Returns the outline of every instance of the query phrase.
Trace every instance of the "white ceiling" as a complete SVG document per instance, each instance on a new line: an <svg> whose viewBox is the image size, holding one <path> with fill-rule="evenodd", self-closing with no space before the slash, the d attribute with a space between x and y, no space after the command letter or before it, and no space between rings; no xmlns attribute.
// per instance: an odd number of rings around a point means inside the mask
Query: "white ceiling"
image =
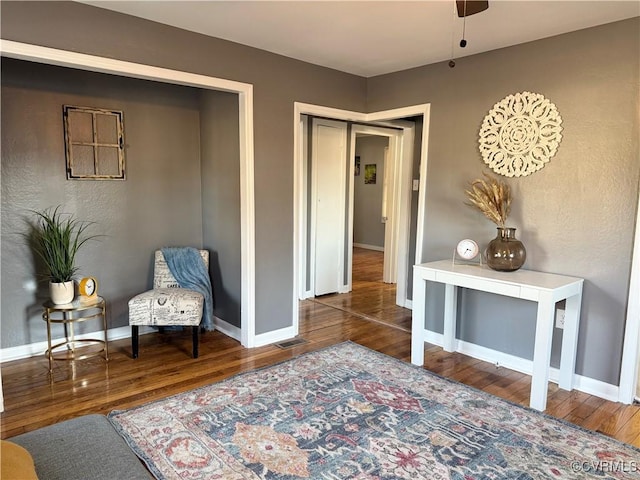
<svg viewBox="0 0 640 480"><path fill-rule="evenodd" d="M467 48L459 48L463 25L462 19L457 18L453 0L375 1L318 1L308 0L286 1L161 1L147 0L143 1L83 1L89 4L258 48L293 58L366 77L378 75L451 59L452 53L457 58L632 17L640 16L640 1L558 1L490 0L489 9L466 19Z"/></svg>

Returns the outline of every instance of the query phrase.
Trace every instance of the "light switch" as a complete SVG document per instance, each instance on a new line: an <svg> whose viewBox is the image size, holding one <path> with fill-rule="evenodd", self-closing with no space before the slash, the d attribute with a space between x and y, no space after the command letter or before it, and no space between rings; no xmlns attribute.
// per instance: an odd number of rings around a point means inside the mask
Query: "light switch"
<svg viewBox="0 0 640 480"><path fill-rule="evenodd" d="M412 187L413 191L418 191L419 189L419 179L415 179L414 178Z"/></svg>

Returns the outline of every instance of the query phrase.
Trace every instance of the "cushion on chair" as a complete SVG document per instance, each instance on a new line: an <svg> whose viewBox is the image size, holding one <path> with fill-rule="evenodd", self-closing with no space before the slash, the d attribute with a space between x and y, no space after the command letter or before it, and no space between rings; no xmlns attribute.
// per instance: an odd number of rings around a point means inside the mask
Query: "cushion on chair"
<svg viewBox="0 0 640 480"><path fill-rule="evenodd" d="M129 302L129 325L150 325L165 326L169 325L196 326L200 324L202 317L204 298L202 294L191 290L179 288L159 288L145 292L134 297Z"/></svg>

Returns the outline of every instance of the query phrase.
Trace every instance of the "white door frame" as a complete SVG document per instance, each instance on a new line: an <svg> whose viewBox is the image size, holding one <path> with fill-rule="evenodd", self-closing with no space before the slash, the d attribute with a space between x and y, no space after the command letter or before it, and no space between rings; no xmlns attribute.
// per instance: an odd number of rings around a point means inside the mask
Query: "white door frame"
<svg viewBox="0 0 640 480"><path fill-rule="evenodd" d="M396 303L411 309L411 303L407 298L408 278L411 273L412 265L423 263L424 226L426 219L426 196L428 153L430 122L430 104L422 104L413 106L376 112L367 115L368 121L379 122L416 116L422 116L423 120L422 133L420 148L419 185L416 232L415 257L413 264L408 259L397 264L397 286ZM398 250L409 253L409 233L408 228L410 224L411 188L401 193L399 220L400 230ZM408 158L411 154L409 149L403 149L403 169L400 174L407 184L411 184L413 158ZM404 140L414 142L415 129L404 128Z"/></svg>
<svg viewBox="0 0 640 480"><path fill-rule="evenodd" d="M640 190L639 188L636 212L635 235L633 247L626 320L620 378L619 391L619 401L626 404L631 404L637 395L640 373Z"/></svg>
<svg viewBox="0 0 640 480"><path fill-rule="evenodd" d="M208 76L79 53L0 39L0 55L8 57L35 62L109 74L234 93L239 95L240 194L241 228L241 345L252 348L255 344L255 223L254 178L253 115L253 85Z"/></svg>
<svg viewBox="0 0 640 480"><path fill-rule="evenodd" d="M398 255L398 239L401 234L400 221L400 200L397 195L402 191L402 179L401 172L403 148L405 144L403 140L404 130L356 124L351 127L351 149L349 158L355 158L357 134L363 134L387 137L389 141L388 156L385 160L384 173L384 180L387 184L387 220L385 226L384 260L383 281L387 283L394 283L398 282L397 275ZM348 235L349 242L348 249L348 281L345 292L352 291L353 224L355 176L353 170L355 165L351 165L350 178L349 216ZM406 139L411 151L413 150L413 137Z"/></svg>
<svg viewBox="0 0 640 480"><path fill-rule="evenodd" d="M298 102L294 102L294 153L294 207L293 218L294 228L293 235L294 255L293 270L292 315L293 335L299 335L299 313L298 302L305 293L306 265L306 238L307 226L305 188L306 168L303 149L304 141L303 115L318 116L339 120L359 122L375 122L382 126L389 121L415 116L422 116L424 120L421 148L420 185L416 239L416 258L421 260L424 227L425 201L430 103L370 113L357 112ZM398 264L398 294L403 296L402 302L408 307L406 293L409 266L408 251L409 228L401 229L401 238L398 245L406 260ZM410 206L411 188L407 188L406 195L402 195L400 202L401 215L400 224L407 225L410 220ZM403 176L409 179L408 185L410 186L412 159L403 158Z"/></svg>

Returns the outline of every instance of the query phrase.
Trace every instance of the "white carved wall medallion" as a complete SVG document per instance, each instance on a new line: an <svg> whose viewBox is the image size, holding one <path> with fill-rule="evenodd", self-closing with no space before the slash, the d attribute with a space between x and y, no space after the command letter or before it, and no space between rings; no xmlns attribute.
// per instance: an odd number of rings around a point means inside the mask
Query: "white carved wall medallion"
<svg viewBox="0 0 640 480"><path fill-rule="evenodd" d="M484 161L494 172L509 177L527 176L543 168L556 153L561 140L562 120L554 104L542 95L525 91L508 96L496 104L485 117L479 133L479 149Z"/></svg>

